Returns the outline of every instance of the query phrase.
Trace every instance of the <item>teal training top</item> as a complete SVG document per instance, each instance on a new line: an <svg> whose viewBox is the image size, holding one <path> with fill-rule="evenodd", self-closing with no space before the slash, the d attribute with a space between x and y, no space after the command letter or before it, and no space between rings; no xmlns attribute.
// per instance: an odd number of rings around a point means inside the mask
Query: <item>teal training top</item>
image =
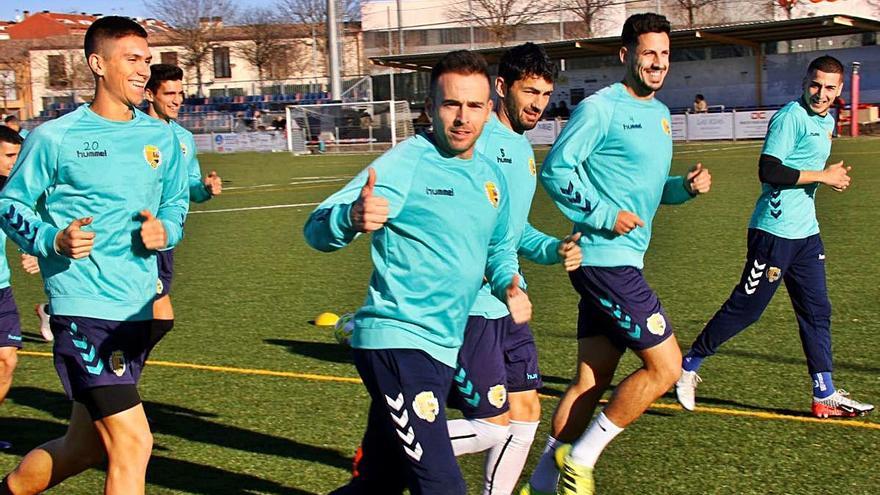
<svg viewBox="0 0 880 495"><path fill-rule="evenodd" d="M799 170L818 171L824 169L831 150L831 143L834 120L830 113L823 116L813 113L801 99L789 103L772 116L762 153L778 158L785 166ZM756 228L780 237L791 239L802 239L820 232L815 210L815 199L818 183L802 185L776 186L762 183L762 190L749 224L750 228Z"/></svg>
<svg viewBox="0 0 880 495"><path fill-rule="evenodd" d="M656 98L641 100L630 95L623 84L615 83L590 96L577 106L543 164L539 178L548 193L565 216L575 223L574 230L583 233L580 244L583 251L583 265L602 267L630 266L643 269L644 255L650 243L653 218L660 204L680 204L692 198L685 188L684 176L669 177L672 154L670 115L668 108ZM633 212L645 222L645 226L637 228L625 235L616 235L613 231L617 216L622 209Z"/></svg>
<svg viewBox="0 0 880 495"><path fill-rule="evenodd" d="M190 201L197 203L201 203L206 201L212 197L202 181L200 167L197 156L197 150L193 134L172 119L169 124L173 130L180 144L180 149L183 156L184 167L188 175L188 184Z"/></svg>
<svg viewBox="0 0 880 495"><path fill-rule="evenodd" d="M0 227L27 253L38 256L46 292L54 314L97 318L118 321L151 319L157 272L155 253L145 248L140 237L141 220L137 212L148 209L163 223L170 248L179 243L188 206L186 175L179 161L179 142L167 125L135 109L131 120L123 122L107 120L91 111L88 105L83 105L73 112L37 127L25 141L18 160L0 196ZM57 233L75 219L92 216L94 222L82 229L95 232L94 246L88 257L75 260L56 253L54 243Z"/></svg>
<svg viewBox="0 0 880 495"><path fill-rule="evenodd" d="M518 253L531 261L542 264L553 264L559 262L557 248L559 240L540 232L528 223L528 217L536 186L536 167L533 149L527 138L504 125L493 113L476 144L476 150L496 163L505 177L509 189L510 213L509 228L518 245ZM506 304L493 295L489 285L484 283L469 314L495 320L510 314Z"/></svg>
<svg viewBox="0 0 880 495"><path fill-rule="evenodd" d="M0 248L2 248L2 256L0 260L0 289L2 289L10 286L10 277L11 279L10 271L6 254L6 245L7 235L0 229Z"/></svg>
<svg viewBox="0 0 880 495"><path fill-rule="evenodd" d="M375 195L386 198L390 204L390 214L384 227L371 235L371 255L374 268L365 303L356 313L352 347L364 349L420 349L451 368L455 366L468 315L485 275L499 297L504 298L505 289L518 271L515 239L507 224L509 216L508 194L502 173L488 159L476 152L467 160L441 154L429 136L418 135L403 141L369 165L377 172ZM343 188L320 204L308 219L304 229L305 238L312 247L322 251L332 251L347 245L359 235L351 226L350 205L357 200L368 175L366 168Z"/></svg>

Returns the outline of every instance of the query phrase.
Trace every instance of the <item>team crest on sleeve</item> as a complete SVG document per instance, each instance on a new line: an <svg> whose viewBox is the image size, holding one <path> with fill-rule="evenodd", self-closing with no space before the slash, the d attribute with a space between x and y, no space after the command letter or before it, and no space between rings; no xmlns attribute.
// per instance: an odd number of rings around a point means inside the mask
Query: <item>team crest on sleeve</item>
<svg viewBox="0 0 880 495"><path fill-rule="evenodd" d="M164 288L164 284L162 280L161 279L157 279L156 292L158 294L162 294Z"/></svg>
<svg viewBox="0 0 880 495"><path fill-rule="evenodd" d="M413 401L412 406L415 413L418 417L430 423L434 422L439 412L439 403L432 391L423 391L416 395Z"/></svg>
<svg viewBox="0 0 880 495"><path fill-rule="evenodd" d="M658 312L651 315L647 320L647 327L650 332L655 335L659 336L664 334L666 327L666 321L664 317L661 313Z"/></svg>
<svg viewBox="0 0 880 495"><path fill-rule="evenodd" d="M661 125L663 130L665 134L670 135L671 135L671 128L669 120L665 118L661 118Z"/></svg>
<svg viewBox="0 0 880 495"><path fill-rule="evenodd" d="M528 162L530 174L533 176L537 175L536 174L536 165L535 161L533 157L531 157Z"/></svg>
<svg viewBox="0 0 880 495"><path fill-rule="evenodd" d="M497 385L490 387L487 394L489 403L495 407L501 409L505 403L507 398L507 394L506 387L502 384L497 384Z"/></svg>
<svg viewBox="0 0 880 495"><path fill-rule="evenodd" d="M161 165L162 157L161 152L157 146L151 145L146 145L144 148L144 156L146 161L151 168L156 169Z"/></svg>
<svg viewBox="0 0 880 495"><path fill-rule="evenodd" d="M769 282L772 283L779 279L781 274L781 269L777 267L770 267L767 272L767 277Z"/></svg>
<svg viewBox="0 0 880 495"><path fill-rule="evenodd" d="M184 156L186 156L188 152L188 150L186 144L181 141L180 144L181 151Z"/></svg>
<svg viewBox="0 0 880 495"><path fill-rule="evenodd" d="M487 196L491 204L497 209L500 197L500 195L497 186L492 181L487 181L485 184L485 188Z"/></svg>

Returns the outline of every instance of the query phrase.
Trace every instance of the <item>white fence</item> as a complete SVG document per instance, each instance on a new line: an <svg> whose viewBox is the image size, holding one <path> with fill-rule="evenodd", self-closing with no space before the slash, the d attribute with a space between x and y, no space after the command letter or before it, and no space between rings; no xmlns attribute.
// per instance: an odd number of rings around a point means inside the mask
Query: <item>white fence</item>
<svg viewBox="0 0 880 495"><path fill-rule="evenodd" d="M763 139L766 134L770 119L775 114L777 110L755 110L751 111L736 111L717 113L704 113L672 115L671 130L673 141L710 140ZM553 143L568 121L546 120L539 122L535 128L525 133L533 145L549 145Z"/></svg>

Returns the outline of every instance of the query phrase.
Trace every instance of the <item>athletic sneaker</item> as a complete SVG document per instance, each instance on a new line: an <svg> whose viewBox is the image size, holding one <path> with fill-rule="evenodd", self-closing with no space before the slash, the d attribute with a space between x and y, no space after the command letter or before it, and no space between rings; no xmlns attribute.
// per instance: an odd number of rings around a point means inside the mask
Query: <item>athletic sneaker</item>
<svg viewBox="0 0 880 495"><path fill-rule="evenodd" d="M46 342L52 342L54 339L50 326L49 320L50 318L49 314L45 311L47 304L43 303L44 304L36 304L34 310L36 315L40 321L40 325L39 332Z"/></svg>
<svg viewBox="0 0 880 495"><path fill-rule="evenodd" d="M558 447L555 453L555 459L560 471L560 481L557 491L557 495L595 495L595 486L592 467L582 466L575 464L569 455L572 448L572 444L563 444Z"/></svg>
<svg viewBox="0 0 880 495"><path fill-rule="evenodd" d="M825 399L819 399L813 396L812 407L812 415L819 418L838 417L853 417L866 415L874 409L873 405L859 402L850 398L848 393L844 389L839 389L834 393Z"/></svg>
<svg viewBox="0 0 880 495"><path fill-rule="evenodd" d="M522 486L519 492L518 491L519 495L555 495L548 492L541 491L533 487L529 481L523 486Z"/></svg>
<svg viewBox="0 0 880 495"><path fill-rule="evenodd" d="M684 409L692 412L695 408L695 390L698 384L703 381L695 371L687 371L683 369L680 377L675 386L675 390L677 399Z"/></svg>

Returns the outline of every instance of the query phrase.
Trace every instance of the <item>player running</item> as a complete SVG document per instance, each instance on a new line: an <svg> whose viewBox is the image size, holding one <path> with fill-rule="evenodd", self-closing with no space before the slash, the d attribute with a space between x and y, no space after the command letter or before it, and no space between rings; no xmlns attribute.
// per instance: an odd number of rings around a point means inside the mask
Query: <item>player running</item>
<svg viewBox="0 0 880 495"><path fill-rule="evenodd" d="M17 365L17 353L22 345L20 318L10 285L10 273L5 254L6 234L0 230L0 246L4 247L0 264L0 404L2 404L12 384L13 373ZM0 189L2 189L17 159L23 140L21 136L12 127L0 126ZM0 450L11 448L10 442L0 440Z"/></svg>
<svg viewBox="0 0 880 495"><path fill-rule="evenodd" d="M653 219L659 204L681 204L710 189L711 174L700 163L690 169L686 177L669 176L672 152L669 109L654 96L662 86L669 67L669 23L664 16L650 13L630 16L623 27L620 59L627 67L623 81L605 88L580 103L546 159L541 172L542 185L582 236L583 266L569 275L580 297L578 325L578 366L576 376L555 410L550 437L536 469L523 493L540 494L556 492L560 465L562 477L558 494L581 495L594 493L593 468L604 448L654 401L673 385L680 375L680 352L664 307L642 276L643 258L649 244ZM624 350L631 349L644 365L621 381L603 411L589 424L602 393L608 388Z"/></svg>
<svg viewBox="0 0 880 495"><path fill-rule="evenodd" d="M495 295L506 303L514 321L522 324L531 317L531 304L519 284L516 241L508 226L510 196L502 172L473 148L492 109L489 79L485 59L468 51L453 51L442 58L432 70L430 97L426 103L434 123L434 134L413 136L384 154L343 188L319 205L305 224L305 238L312 247L326 252L344 247L361 234L371 232L373 271L365 304L358 310L351 342L355 364L371 397L367 428L362 443L363 453L351 483L334 491L338 494L401 494L406 487L413 493L465 495L466 487L451 446L443 401L448 396L468 315L485 275Z"/></svg>
<svg viewBox="0 0 880 495"><path fill-rule="evenodd" d="M802 97L789 103L772 117L759 162L759 174L762 190L749 224L747 260L740 281L727 300L698 336L682 361L682 374L675 387L678 400L687 411L695 409L695 388L701 380L697 373L704 359L716 353L720 346L758 320L783 280L786 286L797 318L800 336L812 384L812 414L819 418L860 416L872 411L875 406L851 399L845 391L835 389L832 378L831 307L828 297L825 273L825 253L815 212L815 195L820 184L825 184L840 192L850 186L850 168L841 162L826 164L831 150L834 119L828 112L834 101L841 93L844 82L844 68L838 60L830 56L821 56L808 65Z"/></svg>
<svg viewBox="0 0 880 495"><path fill-rule="evenodd" d="M146 86L145 97L149 104L147 114L168 123L179 140L184 167L188 174L189 197L191 202L198 203L204 202L222 193L222 180L214 170L202 180L193 134L176 122L184 99L183 84L183 70L177 66L166 64L155 64L151 66L151 74ZM156 288L156 299L153 306L153 343L157 342L174 327L174 314L170 294L173 273L174 249L157 252L158 270L159 275Z"/></svg>
<svg viewBox="0 0 880 495"><path fill-rule="evenodd" d="M151 58L145 29L128 18L109 16L96 20L86 32L84 46L88 64L95 77L96 89L93 101L62 117L37 127L26 140L18 163L0 195L0 226L23 250L40 258L41 270L52 311L55 365L67 396L74 401L67 434L31 450L0 484L0 494L36 494L108 458L104 494L144 494L145 474L152 447L152 437L136 386L147 356L157 271L154 251L172 247L180 240L188 203L186 173L179 161L179 143L169 127L134 108L142 102Z"/></svg>
<svg viewBox="0 0 880 495"><path fill-rule="evenodd" d="M449 420L449 431L455 455L480 452L487 450L483 494L508 495L513 492L526 460L540 420L540 405L537 390L542 386L534 337L528 325L514 323L504 302L493 296L490 285L484 283L470 312L456 369L449 405L462 411L465 419ZM527 222L536 184L536 166L532 147L523 133L535 127L549 101L558 69L539 46L529 43L509 49L501 59L495 84L500 103L484 128L476 144L475 150L497 163L508 184L511 215L509 226L517 242L519 254L534 262L542 264L564 263L565 269L574 270L580 266L581 254L577 241L580 235L560 240L538 231Z"/></svg>

